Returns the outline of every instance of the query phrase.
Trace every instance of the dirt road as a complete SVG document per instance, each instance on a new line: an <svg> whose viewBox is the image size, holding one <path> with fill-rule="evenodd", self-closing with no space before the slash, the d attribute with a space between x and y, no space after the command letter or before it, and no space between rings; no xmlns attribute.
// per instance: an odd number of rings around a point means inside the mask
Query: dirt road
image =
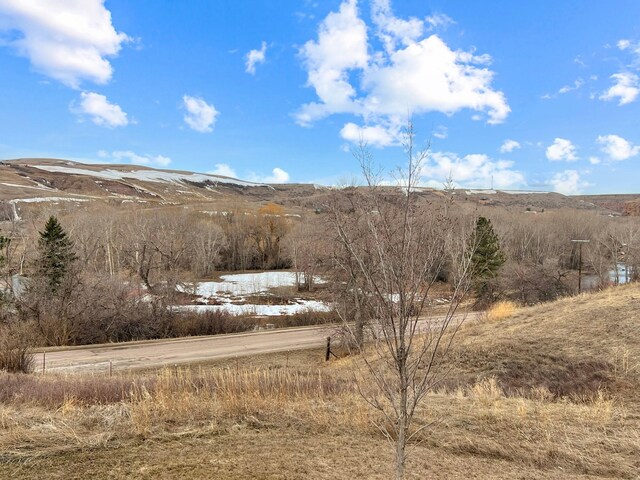
<svg viewBox="0 0 640 480"><path fill-rule="evenodd" d="M281 329L249 333L150 341L75 347L64 349L51 349L46 351L45 362L47 372L107 372L111 361L113 371L152 368L173 365L203 362L220 359L308 348L320 347L326 344L326 339L336 327L330 326ZM36 353L36 371L42 371L43 361L43 353Z"/></svg>

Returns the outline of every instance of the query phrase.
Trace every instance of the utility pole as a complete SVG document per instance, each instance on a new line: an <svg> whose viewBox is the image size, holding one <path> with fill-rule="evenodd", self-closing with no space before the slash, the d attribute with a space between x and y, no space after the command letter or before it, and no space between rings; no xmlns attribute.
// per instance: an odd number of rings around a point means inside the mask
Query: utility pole
<svg viewBox="0 0 640 480"><path fill-rule="evenodd" d="M589 243L590 241L591 240L576 239L572 239L571 242L576 243L578 243L579 247L579 260L578 281L578 294L582 293L581 292L581 288L582 266L582 245L585 243Z"/></svg>

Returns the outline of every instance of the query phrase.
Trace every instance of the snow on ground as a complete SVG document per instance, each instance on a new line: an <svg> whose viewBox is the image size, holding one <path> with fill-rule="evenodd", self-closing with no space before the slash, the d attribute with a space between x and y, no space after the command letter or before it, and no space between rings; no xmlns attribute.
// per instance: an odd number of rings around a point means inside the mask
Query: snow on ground
<svg viewBox="0 0 640 480"><path fill-rule="evenodd" d="M19 188L26 188L40 190L50 191L54 191L55 189L49 187L41 186L34 186L19 184L8 183L4 182L0 182L0 185Z"/></svg>
<svg viewBox="0 0 640 480"><path fill-rule="evenodd" d="M208 311L221 311L235 315L277 316L286 315L291 315L307 311L318 311L325 312L331 309L329 306L322 302L310 300L302 300L298 299L296 304L287 305L246 304L242 305L227 303L220 305L190 305L173 307L179 311L191 311L200 313Z"/></svg>
<svg viewBox="0 0 640 480"><path fill-rule="evenodd" d="M296 286L296 272L273 271L272 272L250 273L221 275L221 281L203 282L195 283L193 287L179 286L177 290L198 295L203 303L207 303L212 300L218 305L195 305L179 306L175 309L190 311L223 311L233 314L245 314L265 316L282 315L290 315L304 311L327 311L331 309L327 304L318 301L298 299L292 299L292 303L288 305L269 305L269 290L278 287ZM264 296L265 304L237 304L245 300L245 296ZM315 278L316 283L323 283L323 279Z"/></svg>
<svg viewBox="0 0 640 480"><path fill-rule="evenodd" d="M213 175L193 173L183 173L158 170L143 170L121 171L109 169L97 171L56 165L32 165L32 167L51 172L63 173L89 176L111 180L115 180L130 179L151 182L157 182L180 183L187 181L195 183L203 183L208 181L216 183L221 183L238 185L243 186L267 186L262 184L217 176Z"/></svg>
<svg viewBox="0 0 640 480"><path fill-rule="evenodd" d="M263 293L272 288L296 285L296 276L295 272L277 271L273 272L250 273L240 274L230 274L221 276L222 281L205 282L201 282L196 285L195 294L206 298L210 298L225 294L233 296L252 295ZM323 282L319 279L316 279L319 283Z"/></svg>
<svg viewBox="0 0 640 480"><path fill-rule="evenodd" d="M468 190L465 192L467 195L482 194L495 194L497 193L496 190Z"/></svg>
<svg viewBox="0 0 640 480"><path fill-rule="evenodd" d="M39 197L35 198L13 199L8 202L10 203L15 203L19 202L26 203L55 202L65 201L72 202L85 202L90 201L86 198L62 197Z"/></svg>

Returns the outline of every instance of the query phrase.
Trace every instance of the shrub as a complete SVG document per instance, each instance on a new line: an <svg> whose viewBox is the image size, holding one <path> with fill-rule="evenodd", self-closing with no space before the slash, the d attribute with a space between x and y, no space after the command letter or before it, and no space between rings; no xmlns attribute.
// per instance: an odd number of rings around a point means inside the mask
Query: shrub
<svg viewBox="0 0 640 480"><path fill-rule="evenodd" d="M33 369L34 359L31 350L31 338L28 334L26 326L19 323L15 323L10 325L5 325L0 328L0 370L4 370L15 373L30 373Z"/></svg>

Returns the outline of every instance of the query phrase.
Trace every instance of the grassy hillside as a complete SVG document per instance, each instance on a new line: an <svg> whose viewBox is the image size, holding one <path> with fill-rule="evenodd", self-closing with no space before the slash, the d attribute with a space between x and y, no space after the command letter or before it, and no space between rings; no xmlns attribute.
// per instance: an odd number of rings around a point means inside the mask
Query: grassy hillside
<svg viewBox="0 0 640 480"><path fill-rule="evenodd" d="M206 367L113 377L0 376L0 478L218 479L389 478L391 474L391 448L371 422L381 419L363 402L352 380L358 358L348 357L325 363L319 350L233 360ZM453 368L447 386L428 396L419 421L434 423L416 442L409 466L412 478L636 478L640 467L640 421L638 401L640 353L639 312L640 287L633 285L519 310L501 321L487 319L464 327L450 360Z"/></svg>
<svg viewBox="0 0 640 480"><path fill-rule="evenodd" d="M462 381L492 376L499 380L500 385L509 392L540 387L548 388L555 397L592 394L599 389L637 402L640 394L636 388L640 371L640 288L634 284L605 290L601 292L562 299L558 301L518 310L510 318L496 322L489 321L468 325L459 338L456 361L460 375L451 380Z"/></svg>

